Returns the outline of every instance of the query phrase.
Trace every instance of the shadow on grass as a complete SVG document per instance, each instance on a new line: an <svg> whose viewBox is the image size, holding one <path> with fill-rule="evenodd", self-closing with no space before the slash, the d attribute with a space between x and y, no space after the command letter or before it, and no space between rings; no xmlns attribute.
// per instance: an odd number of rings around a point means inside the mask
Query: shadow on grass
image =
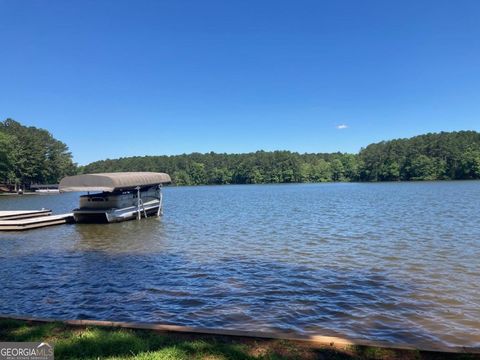
<svg viewBox="0 0 480 360"><path fill-rule="evenodd" d="M62 323L44 323L4 319L0 319L0 341L46 341L55 345L55 359L169 359L173 360L198 359L218 360L223 359L244 360L263 359L267 360L296 359L400 359L407 360L419 359L438 360L447 358L452 359L480 359L480 354L451 354L377 348L365 346L353 346L343 351L329 347L315 347L307 343L282 340L255 339L251 338L192 334L176 333L164 333L148 330L124 329L91 326L85 327L66 325Z"/></svg>
<svg viewBox="0 0 480 360"><path fill-rule="evenodd" d="M280 340L268 340L205 335L161 333L153 331L94 327L74 327L59 323L41 323L13 320L0 320L0 341L46 341L55 345L55 359L96 359L100 358L123 359L217 359L273 359L351 359L355 357L330 349L315 349L302 344Z"/></svg>

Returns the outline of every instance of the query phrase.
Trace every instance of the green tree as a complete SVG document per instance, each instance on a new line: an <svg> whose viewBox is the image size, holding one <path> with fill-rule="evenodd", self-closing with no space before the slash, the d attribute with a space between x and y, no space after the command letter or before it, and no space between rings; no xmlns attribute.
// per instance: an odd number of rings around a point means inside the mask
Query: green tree
<svg viewBox="0 0 480 360"><path fill-rule="evenodd" d="M344 181L344 177L345 169L342 162L338 159L334 159L331 163L332 179L334 181Z"/></svg>
<svg viewBox="0 0 480 360"><path fill-rule="evenodd" d="M383 181L395 181L400 179L400 167L397 161L389 161L389 162L382 164L379 169L378 174L379 179Z"/></svg>
<svg viewBox="0 0 480 360"><path fill-rule="evenodd" d="M460 162L461 170L463 177L469 179L480 179L480 150L474 150L476 149L469 148L463 155Z"/></svg>
<svg viewBox="0 0 480 360"><path fill-rule="evenodd" d="M248 173L248 178L247 183L254 184L259 184L264 182L264 178L259 168L257 167L253 167Z"/></svg>
<svg viewBox="0 0 480 360"><path fill-rule="evenodd" d="M409 169L410 176L411 180L437 180L437 172L434 160L425 155L419 155L412 159Z"/></svg>
<svg viewBox="0 0 480 360"><path fill-rule="evenodd" d="M311 167L311 173L310 177L312 182L328 182L333 181L333 176L331 166L328 162L322 159L321 158L318 162Z"/></svg>
<svg viewBox="0 0 480 360"><path fill-rule="evenodd" d="M231 183L232 177L232 172L225 167L217 168L218 167L213 167L210 171L208 178L208 183L211 184L227 184Z"/></svg>
<svg viewBox="0 0 480 360"><path fill-rule="evenodd" d="M30 185L34 183L58 183L62 177L76 173L76 165L73 163L71 154L65 144L55 139L48 131L32 127L26 127L11 119L0 122L0 129L3 139L7 138L8 148L8 163L8 171L2 171L3 181L24 185Z"/></svg>
<svg viewBox="0 0 480 360"><path fill-rule="evenodd" d="M186 171L184 170L176 170L172 175L172 179L173 183L180 186L185 185L191 185L192 183L190 177Z"/></svg>
<svg viewBox="0 0 480 360"><path fill-rule="evenodd" d="M4 133L0 132L0 177L3 181L8 180L11 176L13 166L13 162L12 153L13 149L12 138Z"/></svg>
<svg viewBox="0 0 480 360"><path fill-rule="evenodd" d="M188 171L191 181L193 185L198 185L205 184L206 182L207 177L206 175L205 164L197 162L193 162L190 166L189 171Z"/></svg>

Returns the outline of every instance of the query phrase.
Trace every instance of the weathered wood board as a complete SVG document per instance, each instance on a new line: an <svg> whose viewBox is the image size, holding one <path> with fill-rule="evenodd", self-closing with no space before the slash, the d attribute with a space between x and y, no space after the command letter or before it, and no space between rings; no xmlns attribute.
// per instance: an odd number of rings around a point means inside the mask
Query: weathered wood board
<svg viewBox="0 0 480 360"><path fill-rule="evenodd" d="M43 209L41 210L16 210L0 211L0 220L12 220L38 217L51 215L52 211L48 209Z"/></svg>
<svg viewBox="0 0 480 360"><path fill-rule="evenodd" d="M65 213L67 214L54 215L50 215L38 217L22 219L12 220L0 220L0 231L19 231L32 229L55 225L57 225L74 222L73 213Z"/></svg>

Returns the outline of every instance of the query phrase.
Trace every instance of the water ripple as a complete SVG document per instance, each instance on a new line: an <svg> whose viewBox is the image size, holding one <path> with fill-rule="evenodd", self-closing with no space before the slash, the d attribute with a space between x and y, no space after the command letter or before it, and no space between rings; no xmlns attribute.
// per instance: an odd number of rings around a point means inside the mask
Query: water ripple
<svg viewBox="0 0 480 360"><path fill-rule="evenodd" d="M425 345L436 343L454 346L480 346L480 298L477 293L480 280L480 226L471 216L480 213L480 182L446 182L442 183L380 184L337 184L167 188L165 217L108 225L76 225L47 228L25 233L0 233L0 281L4 289L0 294L0 313L45 317L155 322L195 326L237 329L278 330L335 335ZM47 197L0 198L0 206L5 209L51 207L59 212L75 208L77 197L71 194Z"/></svg>

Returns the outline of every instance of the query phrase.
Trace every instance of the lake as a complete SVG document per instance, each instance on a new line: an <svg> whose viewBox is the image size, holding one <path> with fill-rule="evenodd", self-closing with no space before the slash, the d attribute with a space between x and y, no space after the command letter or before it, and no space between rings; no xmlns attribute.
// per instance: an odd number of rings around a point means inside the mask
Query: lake
<svg viewBox="0 0 480 360"><path fill-rule="evenodd" d="M459 182L391 183L361 184L354 183L172 187L164 189L165 215L159 218L104 225L76 224L39 229L26 232L0 233L0 313L63 319L92 319L167 323L192 326L265 331L278 330L407 343L418 346L436 345L480 347L480 181ZM50 208L57 213L68 212L77 206L79 193L58 195L0 196L0 210Z"/></svg>

